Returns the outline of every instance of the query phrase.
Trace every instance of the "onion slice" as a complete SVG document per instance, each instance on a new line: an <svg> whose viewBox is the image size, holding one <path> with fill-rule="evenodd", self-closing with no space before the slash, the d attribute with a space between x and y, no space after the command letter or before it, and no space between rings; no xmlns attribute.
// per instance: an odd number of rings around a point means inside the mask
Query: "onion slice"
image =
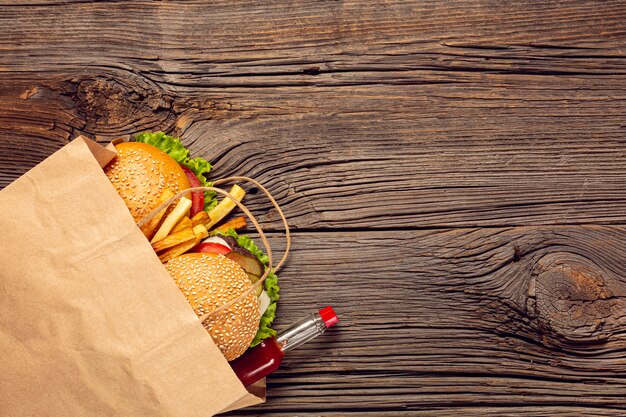
<svg viewBox="0 0 626 417"><path fill-rule="evenodd" d="M214 243L225 246L231 250L232 250L232 248L225 240L218 236L214 236L210 237L207 237L209 238L203 240L202 243Z"/></svg>
<svg viewBox="0 0 626 417"><path fill-rule="evenodd" d="M260 316L264 316L263 315L269 306L271 302L271 300L269 296L266 292L264 289L259 297L260 305Z"/></svg>

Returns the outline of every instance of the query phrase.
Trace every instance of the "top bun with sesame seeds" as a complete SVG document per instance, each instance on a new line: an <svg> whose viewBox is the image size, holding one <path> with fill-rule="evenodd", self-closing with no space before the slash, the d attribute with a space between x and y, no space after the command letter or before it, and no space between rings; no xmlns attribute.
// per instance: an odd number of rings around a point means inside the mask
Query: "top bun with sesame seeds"
<svg viewBox="0 0 626 417"><path fill-rule="evenodd" d="M231 361L242 355L249 347L259 329L260 311L260 303L255 291L251 291L252 284L248 276L238 264L222 255L213 253L187 253L171 260L164 265L196 313L200 317L217 309L247 292L246 296L231 306L219 312L213 317L209 317L204 324L211 337L227 360Z"/></svg>
<svg viewBox="0 0 626 417"><path fill-rule="evenodd" d="M117 157L105 169L105 173L125 202L135 221L139 221L159 205L159 200L164 190L168 188L175 193L191 187L185 173L178 163L170 156L158 148L149 144L138 142L124 142L116 145Z"/></svg>

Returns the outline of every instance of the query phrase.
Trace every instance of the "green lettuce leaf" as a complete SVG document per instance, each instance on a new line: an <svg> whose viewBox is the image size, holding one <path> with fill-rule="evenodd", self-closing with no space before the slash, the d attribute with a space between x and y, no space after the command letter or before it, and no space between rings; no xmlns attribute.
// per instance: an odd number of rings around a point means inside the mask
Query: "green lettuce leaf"
<svg viewBox="0 0 626 417"><path fill-rule="evenodd" d="M208 161L203 158L199 157L193 159L189 158L189 150L185 148L179 139L167 135L163 132L146 132L135 135L135 141L150 144L160 149L169 155L180 164L190 169L200 181L203 186L212 186L212 182L209 182L204 175L210 171L212 167ZM204 191L204 210L208 212L217 205L218 201L214 192Z"/></svg>
<svg viewBox="0 0 626 417"><path fill-rule="evenodd" d="M263 315L260 320L259 329L252 342L251 347L255 346L265 339L276 335L276 331L270 327L275 319L275 315L279 294L278 277L272 270L264 282L264 288L268 295L271 301L269 306ZM255 244L249 236L245 235L238 235L232 228L225 232L219 232L223 235L232 237L236 239L238 244L249 251L255 256L267 267L269 259Z"/></svg>

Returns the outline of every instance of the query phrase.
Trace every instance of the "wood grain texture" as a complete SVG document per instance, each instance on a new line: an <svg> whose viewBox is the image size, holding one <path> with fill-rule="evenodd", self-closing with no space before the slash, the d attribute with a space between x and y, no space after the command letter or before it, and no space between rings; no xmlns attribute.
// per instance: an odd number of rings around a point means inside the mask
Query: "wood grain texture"
<svg viewBox="0 0 626 417"><path fill-rule="evenodd" d="M0 22L12 28L0 34L3 55L0 70L0 125L5 131L1 150L9 161L0 176L4 186L30 166L79 132L104 140L149 129L161 129L181 135L194 152L216 162L216 177L235 173L252 175L266 182L281 197L294 228L321 228L493 226L538 224L623 223L626 198L625 96L626 62L623 53L626 12L623 2L526 4L402 3L375 4L320 2L293 5L245 3L85 3L7 6L0 10ZM259 199L254 205L266 209Z"/></svg>
<svg viewBox="0 0 626 417"><path fill-rule="evenodd" d="M283 291L277 327L288 324L316 301L335 305L343 318L339 329L290 355L281 371L269 379L269 404L232 415L305 416L625 416L626 228L626 4L622 1L495 2L491 1L328 1L302 2L15 0L0 5L0 188L6 185L81 133L102 142L147 130L163 130L180 136L193 153L215 163L214 178L249 174L269 186L294 226L294 253L280 277ZM280 230L276 214L259 194L250 194L246 201L268 230Z"/></svg>
<svg viewBox="0 0 626 417"><path fill-rule="evenodd" d="M336 305L342 319L337 329L286 357L285 366L269 380L269 404L249 413L272 411L272 415L362 415L366 409L373 415L568 415L610 416L625 415L626 326L626 228L622 227L535 227L388 232L302 233L296 236L293 255L280 277L284 295L280 306L279 327L289 323L313 298Z"/></svg>

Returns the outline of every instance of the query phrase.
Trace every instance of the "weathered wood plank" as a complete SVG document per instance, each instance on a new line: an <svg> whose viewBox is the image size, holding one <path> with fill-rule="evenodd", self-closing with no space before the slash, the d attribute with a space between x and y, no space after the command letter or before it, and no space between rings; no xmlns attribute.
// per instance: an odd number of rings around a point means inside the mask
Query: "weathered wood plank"
<svg viewBox="0 0 626 417"><path fill-rule="evenodd" d="M423 408L419 410L391 411L377 411L373 412L352 410L336 412L303 412L299 410L294 410L290 412L274 412L263 409L262 413L255 414L265 417L297 417L346 416L356 415L366 417L389 417L404 416L427 417L440 417L444 415L453 415L463 417L467 416L496 417L517 417L521 416L546 417L570 417L574 415L578 417L599 417L612 416L619 417L623 416L623 411L600 408L594 408L568 407L564 405L560 406L528 407L524 406L508 407L461 407L447 410ZM250 413L240 415L256 415ZM234 413L226 415L238 415Z"/></svg>
<svg viewBox="0 0 626 417"><path fill-rule="evenodd" d="M623 45L625 11L623 2L616 0L599 3L547 1L540 4L449 1L399 1L382 3L350 1L292 2L270 1L261 3L254 1L221 1L122 2L37 2L38 6L26 7L27 1L5 2L0 17L10 24L3 31L5 39L21 41L9 43L2 67L31 71L59 67L75 69L74 63L126 66L138 61L152 61L154 68L176 73L182 78L190 78L208 68L216 75L230 75L243 71L272 74L277 60L285 65L280 72L288 72L289 65L303 62L322 64L321 71L343 62L373 59L368 52L409 57L422 48L438 48L456 54L480 55L481 50L493 48L503 56L514 55L516 47L534 47L532 55L522 54L521 59L531 62L541 60L542 55L560 54L573 57L622 58L619 50ZM594 66L599 71L610 71L613 67ZM569 62L562 70L572 72ZM403 59L402 65L411 64Z"/></svg>
<svg viewBox="0 0 626 417"><path fill-rule="evenodd" d="M543 4L476 5L464 2L371 4L318 2L287 6L279 3L153 3L149 2L45 4L36 7L10 6L0 9L2 57L0 64L0 126L3 132L0 186L4 186L79 132L104 140L148 129L162 129L180 134L196 153L217 162L216 176L247 174L263 179L282 200L295 228L406 228L596 223L617 224L625 222L626 186L626 131L624 127L626 64L623 54L626 7L618 1L600 4L548 2ZM259 199L249 200L261 213L269 207Z"/></svg>
<svg viewBox="0 0 626 417"><path fill-rule="evenodd" d="M67 141L70 136L82 132L110 137L184 121L183 138L195 153L216 163L215 177L244 173L262 180L279 197L295 228L364 228L593 223L624 223L626 219L626 129L622 126L626 100L609 98L608 94L623 95L622 81L610 81L590 91L588 80L532 80L525 87L520 80L510 82L501 75L505 87L494 87L495 80L467 90L445 85L435 86L361 87L357 90L289 88L255 93L204 93L205 110L186 109L176 116L171 110L152 112L148 118L128 119L144 113L142 105L105 92L119 81L84 81L92 91L70 99L38 85L39 92L27 100L17 98L31 87L14 88L0 97L0 118L5 127L1 149L4 156L0 182L5 185ZM262 198L248 200L260 213L269 207Z"/></svg>
<svg viewBox="0 0 626 417"><path fill-rule="evenodd" d="M338 328L289 355L283 368L269 379L270 406L260 408L282 415L306 410L311 415L384 415L518 415L617 415L626 413L623 397L626 391L624 350L626 346L626 227L537 227L498 229L460 229L447 231L300 233L296 236L293 255L280 277L284 297L280 300L279 327L301 316L312 303L334 304L342 319Z"/></svg>

